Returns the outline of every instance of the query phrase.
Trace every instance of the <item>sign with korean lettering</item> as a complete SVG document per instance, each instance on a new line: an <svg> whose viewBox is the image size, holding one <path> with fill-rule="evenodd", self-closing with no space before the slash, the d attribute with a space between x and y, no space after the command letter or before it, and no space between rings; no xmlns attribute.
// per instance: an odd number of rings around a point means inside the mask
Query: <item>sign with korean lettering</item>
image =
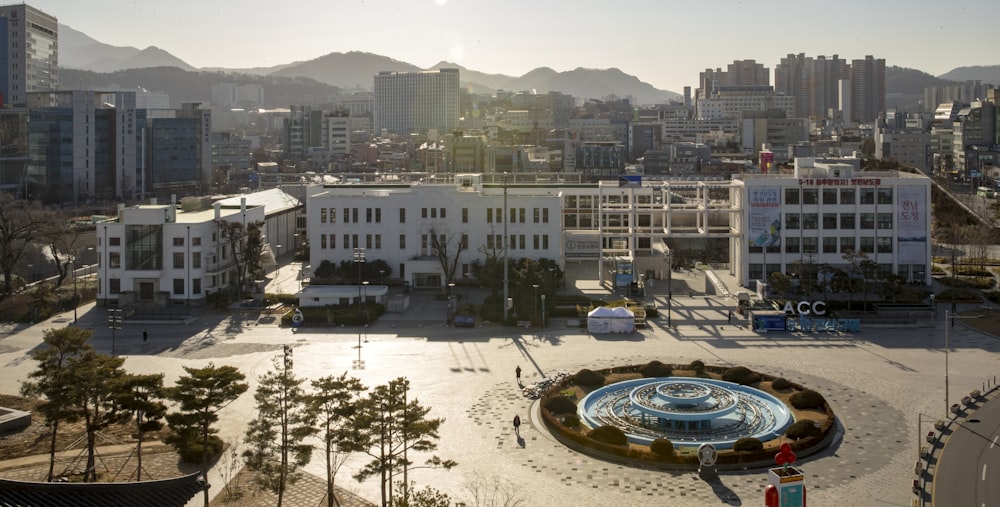
<svg viewBox="0 0 1000 507"><path fill-rule="evenodd" d="M897 212L898 264L925 264L927 261L928 205L926 188L920 186L900 186L897 190L898 199Z"/></svg>

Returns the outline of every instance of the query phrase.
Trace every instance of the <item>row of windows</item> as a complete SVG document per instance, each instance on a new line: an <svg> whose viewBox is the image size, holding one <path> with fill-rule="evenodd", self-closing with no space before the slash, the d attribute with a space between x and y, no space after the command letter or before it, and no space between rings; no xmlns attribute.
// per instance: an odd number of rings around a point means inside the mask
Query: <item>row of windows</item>
<svg viewBox="0 0 1000 507"><path fill-rule="evenodd" d="M834 253L845 254L849 252L860 253L893 253L893 237L863 237L857 238L850 236L848 237L828 237L822 238L822 246L818 237L786 237L782 238L785 253L820 253L820 245L822 248L822 253ZM780 246L772 246L767 248L768 253L778 253L782 250ZM759 246L749 247L749 253L760 253L764 250Z"/></svg>
<svg viewBox="0 0 1000 507"><path fill-rule="evenodd" d="M347 249L363 248L368 249L382 249L382 234L366 234L363 239L359 234L343 234L340 248ZM320 249L337 249L337 234L321 234L320 239ZM533 249L549 250L549 235L535 234L532 241ZM510 249L526 250L526 235L510 235L511 240ZM502 235L491 235L486 236L486 249L502 248ZM424 233L421 237L421 248L423 252L428 252L435 248L433 239ZM460 240L460 247L465 249L469 247L468 234L462 234ZM398 249L406 249L406 234L399 234ZM447 238L444 234L437 238L437 245L447 245ZM360 243L364 238L364 246Z"/></svg>
<svg viewBox="0 0 1000 507"><path fill-rule="evenodd" d="M785 204L803 204L807 205L814 204L819 204L821 199L823 205L851 205L859 203L863 205L880 204L893 204L893 188L869 188L865 187L859 188L797 188L786 188L784 194Z"/></svg>
<svg viewBox="0 0 1000 507"><path fill-rule="evenodd" d="M121 294L121 278L111 278L108 280L109 284L109 294ZM173 289L172 293L175 295L184 295L185 281L184 279L176 278L173 281ZM202 279L196 278L192 280L192 294L201 294L202 290Z"/></svg>
<svg viewBox="0 0 1000 507"><path fill-rule="evenodd" d="M876 229L888 230L893 229L893 218L892 213L840 213L825 213L821 215L816 213L785 213L785 230L812 229L820 229L828 230L841 229L852 230L857 228L864 229Z"/></svg>
<svg viewBox="0 0 1000 507"><path fill-rule="evenodd" d="M121 253L114 251L108 251L108 269L121 269ZM184 269L186 256L185 252L173 252L172 256L173 266L174 269ZM202 256L201 252L191 252L191 269L200 269L202 266Z"/></svg>
<svg viewBox="0 0 1000 507"><path fill-rule="evenodd" d="M421 219L446 219L446 208L421 208ZM337 223L337 208L320 208L320 223ZM526 223L527 208L509 208L510 223ZM532 215L533 223L549 223L549 208L532 208ZM381 208L365 208L365 223L382 223L382 218ZM360 223L359 208L343 208L343 223ZM487 208L487 223L502 223L502 208ZM399 208L399 223L406 223L406 208ZM469 208L462 208L462 223L469 223ZM183 242L177 245L175 237L175 246L184 246Z"/></svg>

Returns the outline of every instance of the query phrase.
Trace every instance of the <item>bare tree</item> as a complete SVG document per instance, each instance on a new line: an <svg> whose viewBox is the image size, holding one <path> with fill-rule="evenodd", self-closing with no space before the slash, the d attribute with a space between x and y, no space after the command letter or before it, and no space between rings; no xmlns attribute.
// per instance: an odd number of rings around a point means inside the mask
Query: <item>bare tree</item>
<svg viewBox="0 0 1000 507"><path fill-rule="evenodd" d="M433 255L438 259L445 277L445 285L449 284L454 280L456 271L459 265L462 252L468 249L468 243L466 235L462 235L457 238L453 235L451 238L434 228L430 228L428 232Z"/></svg>
<svg viewBox="0 0 1000 507"><path fill-rule="evenodd" d="M57 272L56 288L61 286L69 274L71 263L75 269L75 258L80 231L75 225L69 223L67 216L53 214L52 220L39 231L39 242L43 243L45 248L55 261Z"/></svg>
<svg viewBox="0 0 1000 507"><path fill-rule="evenodd" d="M40 233L50 222L51 213L41 208L40 203L14 199L9 193L0 194L0 271L3 275L3 290L0 294L0 301L9 296L13 291L13 270L24 254L28 246L39 237Z"/></svg>
<svg viewBox="0 0 1000 507"><path fill-rule="evenodd" d="M235 275L234 280L236 291L237 299L242 301L244 292L252 278L260 271L260 262L264 249L262 232L263 222L256 222L244 225L240 222L219 221L222 237L228 242L229 252L233 259Z"/></svg>

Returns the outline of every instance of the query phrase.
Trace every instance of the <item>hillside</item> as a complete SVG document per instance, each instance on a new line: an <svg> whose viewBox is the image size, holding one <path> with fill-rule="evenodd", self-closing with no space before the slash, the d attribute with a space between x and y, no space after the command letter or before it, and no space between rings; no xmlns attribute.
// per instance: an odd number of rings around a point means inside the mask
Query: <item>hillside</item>
<svg viewBox="0 0 1000 507"><path fill-rule="evenodd" d="M978 80L984 83L1000 84L1000 65L991 65L987 66L968 66L956 68L938 77L957 82L962 82L972 80Z"/></svg>

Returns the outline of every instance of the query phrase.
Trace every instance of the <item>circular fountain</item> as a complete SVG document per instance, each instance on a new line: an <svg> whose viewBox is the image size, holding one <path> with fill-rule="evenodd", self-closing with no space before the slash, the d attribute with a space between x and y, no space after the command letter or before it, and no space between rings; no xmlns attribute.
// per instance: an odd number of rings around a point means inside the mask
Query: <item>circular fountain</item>
<svg viewBox="0 0 1000 507"><path fill-rule="evenodd" d="M683 377L663 377L629 380L602 387L586 395L577 406L581 421L591 428L606 425L618 427L626 434L630 442L647 445L657 438L667 438L677 447L689 446L696 447L709 442L719 449L730 448L738 438L753 437L766 441L781 436L792 421L792 417L784 403L773 396L755 388L720 380Z"/></svg>

